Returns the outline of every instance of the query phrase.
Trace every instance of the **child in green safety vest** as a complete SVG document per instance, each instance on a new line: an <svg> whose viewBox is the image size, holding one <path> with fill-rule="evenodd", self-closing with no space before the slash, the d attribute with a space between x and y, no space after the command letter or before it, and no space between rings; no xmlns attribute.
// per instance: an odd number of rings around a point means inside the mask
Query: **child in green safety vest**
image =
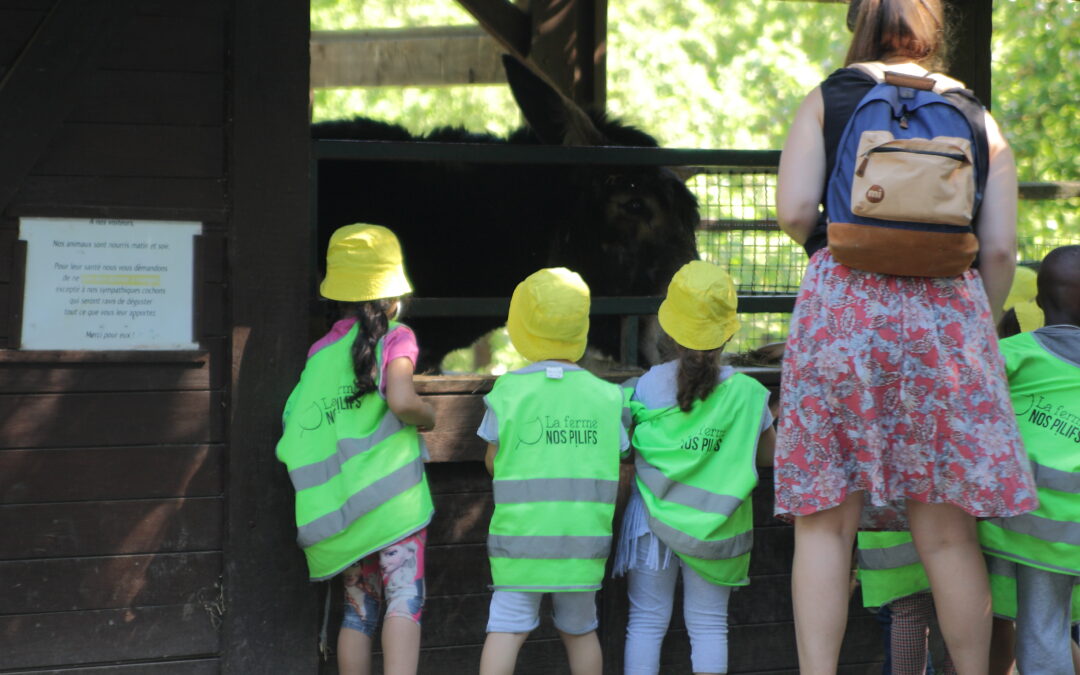
<svg viewBox="0 0 1080 675"><path fill-rule="evenodd" d="M533 273L515 288L506 327L515 349L533 364L500 377L484 400L488 409L477 434L489 443L484 463L493 476L494 513L489 527L488 544L493 593L480 667L480 675L511 675L522 643L538 624L541 596L551 593L555 626L565 646L572 675L600 675L603 662L598 639L595 593L600 587L610 547L621 455L629 446L624 418L629 418L622 389L574 365L584 354L589 324L590 291L579 275L564 268L550 268Z"/></svg>
<svg viewBox="0 0 1080 675"><path fill-rule="evenodd" d="M929 628L935 615L929 581L909 531L865 531L857 533L857 547L858 575L864 607L876 610L885 638L885 667L883 672L890 675L911 675L935 672L929 661L928 640ZM946 649L943 660L937 667L946 675L956 672Z"/></svg>
<svg viewBox="0 0 1080 675"><path fill-rule="evenodd" d="M370 674L372 643L382 613L385 617L381 634L385 672L416 673L419 655L421 609L424 603L424 558L427 526L434 512L423 464L425 452L417 430L434 427L434 408L416 394L412 378L418 350L413 331L393 320L400 306L400 297L411 292L396 235L382 226L355 224L334 231L327 251L327 272L319 292L328 299L339 302L343 317L310 349L304 370L284 409L284 432L276 454L287 466L296 494L298 541L306 555L312 581L342 575L345 591L344 616L337 643L338 672L344 675Z"/></svg>
<svg viewBox="0 0 1080 675"><path fill-rule="evenodd" d="M675 273L658 313L659 325L675 342L679 358L656 366L635 381L626 383L635 390L630 401L634 424L632 439L636 478L624 520L614 567L615 574L627 573L630 605L625 650L625 674L654 675L659 672L660 649L669 625L677 577L682 573L684 615L691 642L691 657L693 673L728 673L727 606L732 588L747 584L753 533L751 493L757 482L756 465L770 465L775 438L767 389L756 380L719 363L722 348L738 329L736 289L726 271L705 261L692 261Z"/></svg>
<svg viewBox="0 0 1080 675"><path fill-rule="evenodd" d="M985 553L1015 563L1016 604L1016 654L1019 670L1026 675L1073 672L1070 630L1070 604L1074 585L1080 582L1080 246L1064 246L1050 252L1043 261L1038 274L1036 302L1045 315L1045 326L1001 341L1013 406L1036 481L1040 505L1036 511L1009 518L991 518L979 523L980 539Z"/></svg>

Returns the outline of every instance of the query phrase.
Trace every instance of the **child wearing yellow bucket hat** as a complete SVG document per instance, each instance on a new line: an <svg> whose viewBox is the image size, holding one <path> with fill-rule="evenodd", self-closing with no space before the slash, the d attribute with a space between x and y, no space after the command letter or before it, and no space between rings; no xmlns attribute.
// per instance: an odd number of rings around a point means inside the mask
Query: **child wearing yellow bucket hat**
<svg viewBox="0 0 1080 675"><path fill-rule="evenodd" d="M395 320L402 296L411 292L397 238L389 229L377 225L353 224L339 229L332 234L327 253L327 274L319 289L324 298L338 302L343 316L309 351L303 374L284 407L284 433L277 446L277 457L286 464L296 492L297 540L307 557L311 580L325 580L342 573L345 587L344 617L338 639L338 669L343 675L370 672L371 646L384 607L382 642L386 670L415 672L419 655L421 609L424 601L424 557L427 526L434 512L423 464L426 453L417 429L434 427L434 408L417 395L412 379L419 348L412 330Z"/></svg>
<svg viewBox="0 0 1080 675"><path fill-rule="evenodd" d="M756 380L719 363L722 349L739 328L736 290L729 276L721 268L703 261L691 261L675 274L657 314L661 327L676 344L677 359L656 366L623 386L634 389L630 402L634 424L632 440L636 478L624 518L614 566L615 575L627 573L630 608L625 649L626 673L658 673L660 649L671 615L676 579L682 570L685 620L691 637L692 670L696 673L727 673L727 607L731 588L747 584L752 534L751 493L758 480L755 464L769 464L775 439L768 390Z"/></svg>
<svg viewBox="0 0 1080 675"><path fill-rule="evenodd" d="M589 323L590 291L579 275L562 267L537 271L518 285L511 299L507 327L513 346L533 364L499 377L484 400L488 409L477 434L489 443L485 463L492 474L495 509L489 526L488 545L493 593L480 667L481 675L512 674L521 644L539 623L539 604L544 593L552 593L554 622L566 648L572 671L577 675L602 672L594 592L600 588L610 547L621 452L628 448L623 390L574 364L585 352Z"/></svg>

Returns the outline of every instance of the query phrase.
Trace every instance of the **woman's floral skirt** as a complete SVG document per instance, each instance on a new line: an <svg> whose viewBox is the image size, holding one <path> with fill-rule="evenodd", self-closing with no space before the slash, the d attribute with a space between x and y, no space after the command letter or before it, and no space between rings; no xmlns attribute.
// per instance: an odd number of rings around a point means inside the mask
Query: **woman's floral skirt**
<svg viewBox="0 0 1080 675"><path fill-rule="evenodd" d="M826 249L812 256L794 310L783 365L780 420L775 463L775 512L786 519L839 506L854 491L865 491L862 529L906 529L905 500L952 504L977 517L1013 516L1037 507L1035 488L1008 394L1006 377L985 292L975 269L951 278L896 277L858 271L838 263Z"/></svg>

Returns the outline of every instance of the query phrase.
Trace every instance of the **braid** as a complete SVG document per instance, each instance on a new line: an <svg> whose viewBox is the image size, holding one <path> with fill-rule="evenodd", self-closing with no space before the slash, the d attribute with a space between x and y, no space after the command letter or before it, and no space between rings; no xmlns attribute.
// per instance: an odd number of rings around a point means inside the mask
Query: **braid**
<svg viewBox="0 0 1080 675"><path fill-rule="evenodd" d="M722 349L715 349L707 351L693 350L679 347L680 354L677 375L677 402L682 412L688 412L695 401L704 399L709 396L716 387L719 370L719 356Z"/></svg>
<svg viewBox="0 0 1080 675"><path fill-rule="evenodd" d="M354 305L359 325L359 330L351 349L355 379L355 392L347 398L350 404L359 400L364 395L377 389L376 381L376 353L378 341L387 334L389 321L386 313L392 304L394 299L380 299L358 303Z"/></svg>

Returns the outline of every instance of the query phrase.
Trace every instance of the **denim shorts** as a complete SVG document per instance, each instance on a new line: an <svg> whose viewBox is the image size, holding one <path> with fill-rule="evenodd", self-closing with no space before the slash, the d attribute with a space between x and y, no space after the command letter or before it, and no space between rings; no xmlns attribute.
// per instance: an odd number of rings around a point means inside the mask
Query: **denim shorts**
<svg viewBox="0 0 1080 675"><path fill-rule="evenodd" d="M539 608L544 593L523 591L495 590L492 597L487 628L487 632L524 633L530 632L539 626ZM596 630L598 623L595 599L596 591L551 592L554 624L559 631L572 635L581 635Z"/></svg>

